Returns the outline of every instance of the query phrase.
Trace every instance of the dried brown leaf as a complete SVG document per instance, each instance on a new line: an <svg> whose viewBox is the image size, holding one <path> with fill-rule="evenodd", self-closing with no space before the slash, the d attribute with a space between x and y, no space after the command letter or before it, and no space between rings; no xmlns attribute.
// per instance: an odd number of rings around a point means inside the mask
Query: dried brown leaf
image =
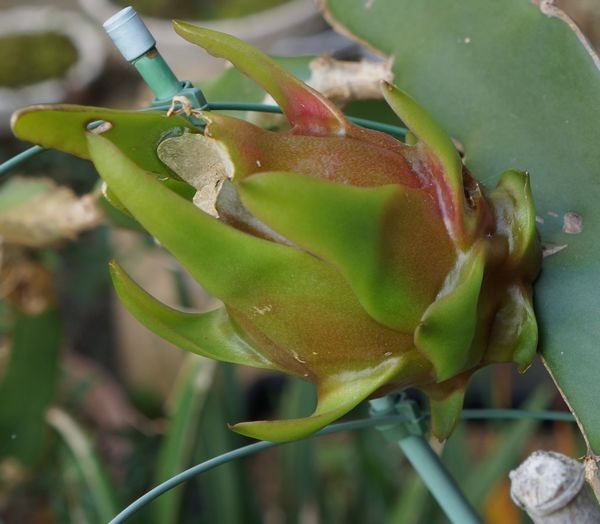
<svg viewBox="0 0 600 524"><path fill-rule="evenodd" d="M92 194L81 197L76 196L71 189L57 185L53 180L46 178L37 178L13 177L0 188L0 235L5 243L37 248L54 244L65 239L73 239L81 232L95 227L102 222L103 216L97 203L97 196Z"/></svg>

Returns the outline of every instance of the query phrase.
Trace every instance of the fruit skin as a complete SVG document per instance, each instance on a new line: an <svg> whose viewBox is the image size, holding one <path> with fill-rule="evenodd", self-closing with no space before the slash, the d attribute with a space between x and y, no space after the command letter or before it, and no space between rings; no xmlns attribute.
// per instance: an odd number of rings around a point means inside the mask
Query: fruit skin
<svg viewBox="0 0 600 524"><path fill-rule="evenodd" d="M148 122L148 139L142 147L127 140L128 118L106 111L64 106L40 106L17 113L12 126L18 136L52 147L74 150L91 159L117 199L211 293L224 302L222 308L203 314L177 311L160 303L137 286L115 262L110 268L117 293L131 313L159 335L185 349L218 360L283 371L316 384L319 402L312 416L293 420L245 422L233 426L234 431L263 440L281 441L302 438L343 415L366 398L400 388L417 387L429 395L433 434L441 439L448 437L459 417L466 383L473 372L487 363L514 361L523 372L533 359L537 344L537 326L532 304L532 284L541 266L541 250L535 226L535 211L527 173L509 169L493 191L481 186L468 172L449 137L411 97L390 84L382 84L383 96L417 139L414 145L404 144L387 135L351 124L332 103L285 71L265 55L234 37L175 21L175 30L183 37L228 60L267 90L281 107L291 126L288 131L271 132L227 116L205 112L204 137L189 138L196 131L174 118L172 130L161 115ZM158 170L156 149L176 151L185 161L210 150L224 161L218 168L220 189L214 205L218 219L200 210L163 182L164 176L187 178L163 164ZM119 124L103 135L85 132L81 112ZM57 121L51 136L35 123Z"/></svg>

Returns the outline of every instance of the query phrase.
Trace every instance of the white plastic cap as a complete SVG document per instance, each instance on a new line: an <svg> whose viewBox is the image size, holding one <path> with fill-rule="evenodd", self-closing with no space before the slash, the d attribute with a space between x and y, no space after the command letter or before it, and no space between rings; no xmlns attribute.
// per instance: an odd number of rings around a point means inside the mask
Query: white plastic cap
<svg viewBox="0 0 600 524"><path fill-rule="evenodd" d="M103 27L121 53L128 62L137 59L155 46L156 42L152 35L133 7L130 6L123 9L104 22Z"/></svg>

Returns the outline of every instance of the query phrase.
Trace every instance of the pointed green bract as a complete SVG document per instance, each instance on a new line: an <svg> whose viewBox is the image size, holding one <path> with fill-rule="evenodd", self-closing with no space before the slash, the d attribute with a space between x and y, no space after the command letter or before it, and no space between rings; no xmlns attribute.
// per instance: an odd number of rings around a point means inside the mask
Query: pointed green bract
<svg viewBox="0 0 600 524"><path fill-rule="evenodd" d="M449 217L449 223L455 235L459 237L463 234L462 227L463 215L465 204L463 193L462 164L460 157L451 139L427 112L408 94L389 83L382 82L382 92L387 102L415 136L427 146L441 164L442 169L441 173L434 172L432 182L438 185L438 197L442 202L449 197L449 205L453 208L443 210Z"/></svg>
<svg viewBox="0 0 600 524"><path fill-rule="evenodd" d="M529 177L527 173L515 170L509 170L502 175L496 188L490 192L489 197L496 215L496 221L498 232L506 236L509 243L509 258L512 268L517 266L525 268L528 278L532 280L537 276L542 256L536 224L536 211L531 190Z"/></svg>
<svg viewBox="0 0 600 524"><path fill-rule="evenodd" d="M115 143L128 156L146 170L159 175L173 176L173 172L159 160L156 151L159 141L168 136L179 136L185 131L197 131L195 127L186 120L178 117L167 117L165 113L123 111L84 106L68 105L42 105L29 107L16 112L13 116L11 124L14 134L19 138L49 148L57 149L85 159L90 159L86 137L88 125L94 122L103 121L97 131Z"/></svg>
<svg viewBox="0 0 600 524"><path fill-rule="evenodd" d="M460 419L460 415L463 407L466 384L469 375L459 375L459 376L440 384L433 385L422 388L429 398L429 406L431 422L431 430L434 436L440 440L445 440L450 436Z"/></svg>
<svg viewBox="0 0 600 524"><path fill-rule="evenodd" d="M419 322L422 314L435 297L454 263L454 250L438 212L420 192L397 184L372 188L359 188L289 173L268 173L251 176L240 183L240 192L244 205L256 216L285 237L336 266L349 282L366 311L378 321L392 328L411 333Z"/></svg>
<svg viewBox="0 0 600 524"><path fill-rule="evenodd" d="M341 112L323 96L286 71L274 61L256 48L237 38L227 34L200 27L181 21L173 21L175 31L185 39L203 48L212 55L227 59L238 69L256 81L272 96L281 108L292 125L295 133L318 135L343 135L348 124Z"/></svg>
<svg viewBox="0 0 600 524"><path fill-rule="evenodd" d="M258 439L278 442L303 438L321 429L328 424L344 415L401 372L406 358L400 357L385 360L375 367L366 369L353 373L329 376L323 379L318 388L318 400L316 409L311 416L299 419L272 421L259 421L240 423L232 426L233 430L244 435Z"/></svg>
<svg viewBox="0 0 600 524"><path fill-rule="evenodd" d="M434 366L438 381L444 381L467 369L475 363L471 349L478 323L478 305L484 272L486 252L485 245L481 242L473 246L469 252L460 254L456 266L438 297L426 311L415 333L415 346L425 353Z"/></svg>
<svg viewBox="0 0 600 524"><path fill-rule="evenodd" d="M149 329L166 340L185 350L220 361L249 365L254 367L276 369L274 365L252 347L237 331L224 307L202 314L179 311L163 304L151 296L134 282L116 262L111 262L111 276L118 296L130 313Z"/></svg>
<svg viewBox="0 0 600 524"><path fill-rule="evenodd" d="M498 309L490 334L489 346L485 356L485 362L515 362L521 372L525 371L529 366L534 358L538 342L538 327L532 303L531 290L519 285L513 285L508 290Z"/></svg>
<svg viewBox="0 0 600 524"><path fill-rule="evenodd" d="M227 34L205 28L195 26L182 21L174 21L175 31L185 39L203 48L211 54L228 60L239 70L251 78L270 94L281 108L292 126L292 133L300 135L325 136L346 136L359 139L377 146L398 149L402 145L388 134L359 127L346 120L343 114L332 102L288 72L273 59L247 43Z"/></svg>
<svg viewBox="0 0 600 524"><path fill-rule="evenodd" d="M408 94L392 84L383 81L382 86L382 93L389 105L409 129L411 134L415 135L418 139L426 144L444 165L449 185L456 191L462 188L462 163L459 155L451 139L433 118L429 115L427 111Z"/></svg>

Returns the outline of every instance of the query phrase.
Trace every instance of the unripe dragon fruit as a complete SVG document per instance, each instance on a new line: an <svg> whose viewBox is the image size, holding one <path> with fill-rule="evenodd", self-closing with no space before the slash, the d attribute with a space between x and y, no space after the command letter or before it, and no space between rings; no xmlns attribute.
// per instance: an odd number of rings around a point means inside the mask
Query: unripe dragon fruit
<svg viewBox="0 0 600 524"><path fill-rule="evenodd" d="M430 396L432 431L438 438L448 437L459 416L468 376L489 362L515 362L524 371L535 355L538 329L532 307L532 283L540 269L541 251L535 227L535 212L527 174L511 169L503 174L495 190L486 190L466 169L451 140L417 102L389 83L381 86L386 101L412 132L410 146L386 134L352 125L335 105L285 71L267 56L236 38L176 21L175 29L182 37L227 60L257 82L278 102L291 127L286 131L269 131L234 117L206 112L204 135L193 128L182 117L135 115L137 125L118 112L51 106L23 110L14 117L15 134L46 145L90 157L111 190L138 221L168 249L223 306L205 314L176 311L148 296L114 263L111 269L118 294L130 312L154 332L183 348L222 361L281 371L316 384L318 403L312 416L293 420L242 422L233 426L234 431L260 439L279 441L304 438L356 407L363 399L408 387L417 387ZM170 153L159 156L177 172L177 155L195 155L194 143L212 155L201 184L195 184L203 210L210 206L214 217L184 199L155 176L160 173L155 148ZM26 120L37 115L39 126L51 126L52 113L62 113L62 130L67 122L78 125L78 137L84 137L83 125L98 117L112 124L105 133L86 133L87 138L53 138ZM130 126L143 135L146 124L153 150L146 158L132 146L121 147L118 133Z"/></svg>

